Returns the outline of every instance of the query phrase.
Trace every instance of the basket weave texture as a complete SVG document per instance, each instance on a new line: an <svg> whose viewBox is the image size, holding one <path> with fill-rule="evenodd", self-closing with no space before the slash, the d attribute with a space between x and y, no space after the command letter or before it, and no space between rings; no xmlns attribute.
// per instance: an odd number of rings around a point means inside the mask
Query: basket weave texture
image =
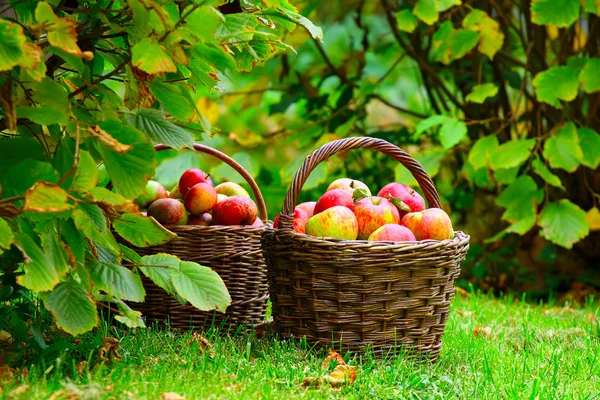
<svg viewBox="0 0 600 400"><path fill-rule="evenodd" d="M293 211L303 185L312 170L320 163L338 152L361 148L378 150L392 157L404 165L415 177L426 197L429 207L440 207L439 198L432 181L418 162L400 148L383 140L369 137L359 137L338 140L326 144L309 155L297 173L287 194L277 229L266 229L261 240L268 270L269 288L273 309L273 316L282 338L303 338L317 347L331 347L357 352L370 348L374 351L384 353L396 347L401 347L434 360L438 357L451 300L455 293L454 283L460 272L460 262L465 258L468 248L469 236L457 230L454 239L441 241L429 240L414 242L380 242L313 237L293 231Z"/></svg>
<svg viewBox="0 0 600 400"><path fill-rule="evenodd" d="M261 250L261 235L266 227L240 226L227 226L165 225L167 229L177 234L176 238L163 245L140 248L126 244L142 256L163 253L172 254L185 261L192 261L211 268L221 276L233 301L225 312L203 312L189 304L181 304L146 277L142 278L146 293L145 303L136 304L136 309L142 312L149 322L169 320L170 327L177 329L198 329L207 328L213 325L224 329L235 328L243 324L247 326L257 325L264 322L269 297L265 263ZM194 149L214 157L226 163L239 173L250 185L257 204L261 220L267 225L269 224L264 199L254 179L239 163L218 150L195 143ZM167 145L156 145L155 149L159 151L169 149Z"/></svg>

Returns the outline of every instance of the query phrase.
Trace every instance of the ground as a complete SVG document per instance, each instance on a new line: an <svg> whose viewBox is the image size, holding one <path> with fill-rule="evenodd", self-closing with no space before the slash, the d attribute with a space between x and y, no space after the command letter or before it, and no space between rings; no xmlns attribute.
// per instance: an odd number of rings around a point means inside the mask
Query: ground
<svg viewBox="0 0 600 400"><path fill-rule="evenodd" d="M335 388L325 385L317 389L304 387L305 378L327 375L334 369L334 362L327 371L321 368L326 354L309 350L299 345L248 335L217 336L204 333L212 347L203 349L203 342L189 333L179 334L153 329L130 331L111 330L110 334L121 341L119 351L122 359L107 365L76 372L76 366L57 363L31 367L27 378L18 378L4 388L1 398L41 399L97 399L180 399L175 393L188 399L410 399L481 398L523 399L600 399L600 313L592 298L580 306L545 304L533 304L508 296L498 299L486 295L464 294L454 299L439 361L434 364L415 364L400 358L385 361L367 356L361 359L344 354L345 362L356 367L357 378L354 383Z"/></svg>

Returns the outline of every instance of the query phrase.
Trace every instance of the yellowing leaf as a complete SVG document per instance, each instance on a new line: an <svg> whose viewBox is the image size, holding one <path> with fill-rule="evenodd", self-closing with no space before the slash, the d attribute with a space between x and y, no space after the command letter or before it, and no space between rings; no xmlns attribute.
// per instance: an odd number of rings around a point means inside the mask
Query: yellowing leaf
<svg viewBox="0 0 600 400"><path fill-rule="evenodd" d="M26 43L26 39L21 26L4 19L0 19L0 71L5 71L10 70L20 62L24 54L24 47Z"/></svg>
<svg viewBox="0 0 600 400"><path fill-rule="evenodd" d="M570 101L574 100L577 95L579 84L577 73L574 69L568 66L557 66L541 72L536 75L532 82L535 89L536 96L538 100L549 104L557 108L561 108L559 100Z"/></svg>
<svg viewBox="0 0 600 400"><path fill-rule="evenodd" d="M203 116L208 120L211 125L214 125L218 120L221 114L220 108L218 104L203 96L196 101L196 106L198 110L201 114ZM197 115L194 120L195 121L199 120Z"/></svg>
<svg viewBox="0 0 600 400"><path fill-rule="evenodd" d="M133 46L132 51L132 63L141 70L150 74L161 74L165 72L177 72L177 68L172 58L167 53L163 47L154 39L150 38L145 38Z"/></svg>
<svg viewBox="0 0 600 400"><path fill-rule="evenodd" d="M488 337L488 339L491 335L491 329L490 327L486 327L476 326L476 327L474 331L474 336L477 337Z"/></svg>
<svg viewBox="0 0 600 400"><path fill-rule="evenodd" d="M172 392L164 392L160 394L162 395L161 396L160 400L186 400L186 398L176 393Z"/></svg>
<svg viewBox="0 0 600 400"><path fill-rule="evenodd" d="M586 213L586 218L589 224L589 227L590 231L599 231L600 229L600 210L596 207L595 207L591 209Z"/></svg>
<svg viewBox="0 0 600 400"><path fill-rule="evenodd" d="M488 97L492 97L496 95L498 91L498 87L493 83L485 83L487 84L482 84L474 86L471 92L466 96L466 100L469 102L479 103L480 104L484 102Z"/></svg>
<svg viewBox="0 0 600 400"><path fill-rule="evenodd" d="M405 9L400 11L396 14L396 18L397 24L399 29L406 32L413 32L417 25L418 21L416 17L410 9Z"/></svg>
<svg viewBox="0 0 600 400"><path fill-rule="evenodd" d="M492 60L494 56L502 47L504 39L504 34L500 31L499 23L483 11L474 8L464 19L462 23L463 27L475 32L480 32L480 36L478 50Z"/></svg>
<svg viewBox="0 0 600 400"><path fill-rule="evenodd" d="M312 386L319 387L320 385L327 384L331 385L333 387L339 387L343 385L349 385L353 384L357 377L356 366L351 366L344 364L340 364L335 367L331 374L319 377L309 377L304 379L303 384L305 386Z"/></svg>
<svg viewBox="0 0 600 400"><path fill-rule="evenodd" d="M59 186L55 184L51 184L43 181L39 181L26 191L25 196L24 211L44 213L52 213L65 211L70 209L71 205L68 202L68 193Z"/></svg>
<svg viewBox="0 0 600 400"><path fill-rule="evenodd" d="M87 129L88 134L89 134L97 139L104 145L108 148L118 153L123 154L127 153L133 147L130 145L126 145L121 143L105 131L98 126L92 126Z"/></svg>
<svg viewBox="0 0 600 400"><path fill-rule="evenodd" d="M430 25L438 21L439 15L436 9L434 0L419 0L415 7L413 11L414 15L427 24Z"/></svg>

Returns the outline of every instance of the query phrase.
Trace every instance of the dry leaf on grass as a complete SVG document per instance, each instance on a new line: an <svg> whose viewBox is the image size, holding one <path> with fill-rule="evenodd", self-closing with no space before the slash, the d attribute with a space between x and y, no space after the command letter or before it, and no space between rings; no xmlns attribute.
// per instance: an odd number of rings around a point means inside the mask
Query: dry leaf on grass
<svg viewBox="0 0 600 400"><path fill-rule="evenodd" d="M82 360L84 361L81 361L75 365L76 372L80 375L82 374L84 370L87 365L87 361L86 360Z"/></svg>
<svg viewBox="0 0 600 400"><path fill-rule="evenodd" d="M192 335L192 341L194 341L198 343L201 351L203 352L207 352L208 350L209 356L212 360L213 359L215 354L211 343L205 338L196 332L195 331Z"/></svg>
<svg viewBox="0 0 600 400"><path fill-rule="evenodd" d="M346 364L342 357L340 356L338 352L331 350L329 350L329 354L324 360L322 363L322 369L329 370L330 366L330 362L331 360L335 360L339 365L344 365Z"/></svg>
<svg viewBox="0 0 600 400"><path fill-rule="evenodd" d="M13 378L15 370L7 365L0 365L0 382L4 381L7 382L11 380Z"/></svg>
<svg viewBox="0 0 600 400"><path fill-rule="evenodd" d="M471 297L471 294L464 289L459 287L456 287L456 292L457 292L462 296L469 298Z"/></svg>
<svg viewBox="0 0 600 400"><path fill-rule="evenodd" d="M341 356L335 351L330 350L328 355L322 363L322 368L326 370L329 369L330 363L331 360L335 360L338 364L329 375L318 377L307 377L303 382L303 386L318 387L324 384L328 384L332 387L336 388L346 384L349 385L353 384L357 377L356 366L351 366L347 365Z"/></svg>
<svg viewBox="0 0 600 400"><path fill-rule="evenodd" d="M102 339L102 344L99 351L98 356L98 363L105 363L110 360L111 361L118 361L123 358L118 354L118 348L120 344L119 340L115 338L107 337Z"/></svg>
<svg viewBox="0 0 600 400"><path fill-rule="evenodd" d="M471 311L457 310L457 314L461 316L468 317L472 316L473 314L473 312Z"/></svg>
<svg viewBox="0 0 600 400"><path fill-rule="evenodd" d="M476 326L475 330L474 331L474 336L477 337L491 337L491 334L492 332L490 327L486 327Z"/></svg>
<svg viewBox="0 0 600 400"><path fill-rule="evenodd" d="M161 400L186 400L186 398L176 393L172 392L164 392L162 393L161 394Z"/></svg>
<svg viewBox="0 0 600 400"><path fill-rule="evenodd" d="M8 398L11 399L15 399L19 398L24 394L30 389L30 385L21 385L11 390L8 394Z"/></svg>

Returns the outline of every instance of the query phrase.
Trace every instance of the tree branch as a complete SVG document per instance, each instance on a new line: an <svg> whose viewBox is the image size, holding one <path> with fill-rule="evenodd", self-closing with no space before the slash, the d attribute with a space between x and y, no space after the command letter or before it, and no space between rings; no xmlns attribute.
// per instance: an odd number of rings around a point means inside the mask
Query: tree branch
<svg viewBox="0 0 600 400"><path fill-rule="evenodd" d="M109 79L113 76L121 72L121 71L128 63L130 59L128 58L120 64L112 71L95 79L91 82L87 83L83 86L72 92L67 97L71 98L81 93L89 87L92 87L105 80Z"/></svg>

